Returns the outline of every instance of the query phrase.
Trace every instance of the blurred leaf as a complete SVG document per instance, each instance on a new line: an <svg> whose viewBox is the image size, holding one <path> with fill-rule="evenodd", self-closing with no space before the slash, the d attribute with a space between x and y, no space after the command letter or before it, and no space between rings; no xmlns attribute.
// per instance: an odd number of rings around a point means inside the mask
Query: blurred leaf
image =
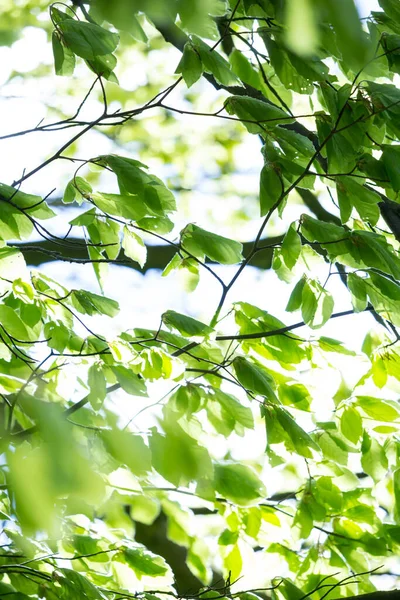
<svg viewBox="0 0 400 600"><path fill-rule="evenodd" d="M236 463L226 464L214 464L214 478L216 491L228 500L233 502L241 506L245 506L255 503L266 495L266 490L264 485L251 468L245 465Z"/></svg>

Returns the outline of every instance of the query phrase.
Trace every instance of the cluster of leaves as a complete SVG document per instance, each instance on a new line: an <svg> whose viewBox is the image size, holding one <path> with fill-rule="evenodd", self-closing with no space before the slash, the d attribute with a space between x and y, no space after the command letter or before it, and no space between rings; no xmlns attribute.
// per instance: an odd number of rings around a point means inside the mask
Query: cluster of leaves
<svg viewBox="0 0 400 600"><path fill-rule="evenodd" d="M261 553L275 555L288 577L270 594L285 600L299 600L313 594L322 599L322 575L330 574L330 590L343 597L376 589L367 575L340 589L333 571L368 572L399 551L400 539L399 351L400 301L400 92L394 83L400 68L400 14L396 0L379 0L382 10L361 23L353 1L191 0L93 0L89 3L54 4L49 8L56 75L71 76L81 58L96 78L103 114L89 123L70 118L31 130L79 127L79 132L57 152L11 185L0 184L0 377L2 454L0 500L4 539L0 565L0 594L19 600L31 598L100 599L175 594L177 571L148 544L132 539L132 521L150 527L164 514L168 539L186 549L185 563L208 599L231 594L230 586ZM211 116L261 141L264 164L259 175L259 229L248 253L240 242L188 222L178 235L174 230L180 206L171 189L142 162L123 152L82 158L64 190L62 216L72 204L79 213L68 224L83 233L77 244L93 267L101 290L69 289L38 271L28 269L25 258L35 234L54 241L53 258L71 260L69 238L57 238L46 225L56 215L44 198L22 191L31 176L62 157L85 133L100 126L124 128L137 116L153 110L182 113L165 102L176 89L202 98L201 77L225 95L220 109L211 114L191 112L193 119ZM132 323L112 338L97 331L99 320L117 316L119 302L102 294L109 262L146 264L149 236L168 244L174 252L162 275L178 270L188 273L193 291L204 271L215 278L222 289L213 314L201 320L167 309L152 331ZM172 83L134 109L110 111L108 99L118 81L115 70L133 42L159 48L161 36L182 53ZM301 312L301 321L288 325L267 311L247 302L228 303L228 294L255 256L272 250L272 272L290 287L286 313ZM338 341L315 332L331 319L368 311L379 323L364 337L362 356ZM115 393L148 408L156 389L169 389L144 433L124 425L112 399ZM361 373L353 384L322 392L313 383L314 373L327 375L345 363ZM350 309L334 313L336 299L329 288L332 274L340 275ZM293 222L285 221L288 207L311 195L317 208ZM287 224L285 234L271 245L265 237L276 214ZM260 439L266 451L251 459L237 460L238 449ZM196 513L207 514L205 528L209 545L196 532ZM210 589L214 569L228 582L222 590ZM332 213L322 207L317 197L326 187ZM230 281L214 264L237 266ZM311 112L296 116L307 97ZM105 175L115 191L101 191ZM316 275L316 265L327 271L323 282ZM274 494L278 478L290 483ZM275 574L270 572L262 583L270 586ZM304 336L291 332L304 326ZM178 493L189 503L175 501ZM242 593L244 600L259 596Z"/></svg>

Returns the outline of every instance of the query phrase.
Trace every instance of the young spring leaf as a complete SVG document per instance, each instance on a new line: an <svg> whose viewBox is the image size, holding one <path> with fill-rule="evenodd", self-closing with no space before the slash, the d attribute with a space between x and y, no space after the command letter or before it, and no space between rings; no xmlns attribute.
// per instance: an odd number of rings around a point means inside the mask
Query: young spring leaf
<svg viewBox="0 0 400 600"><path fill-rule="evenodd" d="M273 105L263 101L246 96L230 96L225 103L225 108L229 115L236 114L250 133L260 134L264 134L272 127L282 124L288 124L293 122L293 118L281 109Z"/></svg>
<svg viewBox="0 0 400 600"><path fill-rule="evenodd" d="M242 244L238 242L210 232L203 229L193 224L188 224L181 233L181 243L184 249L199 258L207 256L214 261L223 264L233 264L241 262L243 258L242 253Z"/></svg>
<svg viewBox="0 0 400 600"><path fill-rule="evenodd" d="M240 506L247 506L255 503L266 495L266 490L263 483L251 468L243 464L236 463L214 464L214 483L216 491L229 501L231 501Z"/></svg>
<svg viewBox="0 0 400 600"><path fill-rule="evenodd" d="M237 377L243 387L255 393L266 397L270 401L277 402L277 398L274 391L274 381L266 369L255 363L250 361L243 357L236 357L233 362L233 366Z"/></svg>
<svg viewBox="0 0 400 600"><path fill-rule="evenodd" d="M67 46L63 45L58 34L53 30L52 37L52 45L55 69L56 75L63 76L70 76L73 74L75 67L75 55Z"/></svg>
<svg viewBox="0 0 400 600"><path fill-rule="evenodd" d="M110 54L117 48L119 41L119 36L115 33L110 32L96 24L72 19L66 19L57 24L57 28L61 35L65 43L73 53L87 60L93 60L98 56Z"/></svg>
<svg viewBox="0 0 400 600"><path fill-rule="evenodd" d="M122 247L126 256L139 263L140 265L142 269L146 261L147 255L147 250L142 238L125 226L123 232L123 236Z"/></svg>
<svg viewBox="0 0 400 600"><path fill-rule="evenodd" d="M269 210L276 206L282 195L284 188L283 181L278 169L272 164L267 164L263 166L260 175L260 212L261 216L265 216Z"/></svg>
<svg viewBox="0 0 400 600"><path fill-rule="evenodd" d="M175 329L182 335L189 337L195 337L199 336L203 337L213 332L213 329L207 325L191 317L183 315L172 310L168 310L163 314L162 319L166 325Z"/></svg>
<svg viewBox="0 0 400 600"><path fill-rule="evenodd" d="M181 73L188 88L192 86L202 75L203 69L202 61L198 49L188 42L185 45L182 57L176 69L175 73Z"/></svg>

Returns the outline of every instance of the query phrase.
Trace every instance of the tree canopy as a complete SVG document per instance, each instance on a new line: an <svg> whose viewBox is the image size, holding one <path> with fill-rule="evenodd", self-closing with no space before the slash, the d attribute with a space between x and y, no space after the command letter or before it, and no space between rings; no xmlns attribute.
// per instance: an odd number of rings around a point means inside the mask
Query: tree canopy
<svg viewBox="0 0 400 600"><path fill-rule="evenodd" d="M393 596L399 575L400 523L400 193L400 6L398 0L379 0L380 9L361 16L352 0L76 0L49 4L46 0L3 0L0 39L2 57L24 54L3 77L3 116L1 141L3 170L0 186L0 378L1 476L0 597L12 600L98 600L196 598L298 600L366 596L374 600ZM123 285L128 269L157 270L157 295L163 296L165 278L171 278L182 309L173 302L147 326L133 310L119 317L120 305L139 295L149 303L147 274L127 297ZM264 278L255 302L245 274L256 271ZM343 321L349 330L345 341L331 335ZM18 109L23 94L31 109ZM89 268L98 283L84 281Z"/></svg>

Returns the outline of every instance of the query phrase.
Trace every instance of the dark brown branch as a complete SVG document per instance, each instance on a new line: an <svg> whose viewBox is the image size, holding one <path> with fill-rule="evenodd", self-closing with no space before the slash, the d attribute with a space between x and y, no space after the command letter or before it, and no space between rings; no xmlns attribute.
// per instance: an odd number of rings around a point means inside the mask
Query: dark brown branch
<svg viewBox="0 0 400 600"><path fill-rule="evenodd" d="M19 249L23 254L28 265L35 266L58 260L59 246L53 240L41 240L36 242L22 243L10 243L9 245ZM163 269L173 257L176 252L176 248L168 245L147 245L147 261L142 270L136 262L128 261L122 250L116 261L124 261L123 265L143 272L152 269ZM270 246L253 257L252 262L252 266L264 269L270 268L272 259L273 246L281 243L283 236L275 236L263 239L263 245ZM65 249L65 255L62 260L68 260L79 262L85 261L89 262L86 248L82 243L83 239L73 238L69 238L68 245ZM243 247L244 253L248 253L252 246L252 242L244 242Z"/></svg>

